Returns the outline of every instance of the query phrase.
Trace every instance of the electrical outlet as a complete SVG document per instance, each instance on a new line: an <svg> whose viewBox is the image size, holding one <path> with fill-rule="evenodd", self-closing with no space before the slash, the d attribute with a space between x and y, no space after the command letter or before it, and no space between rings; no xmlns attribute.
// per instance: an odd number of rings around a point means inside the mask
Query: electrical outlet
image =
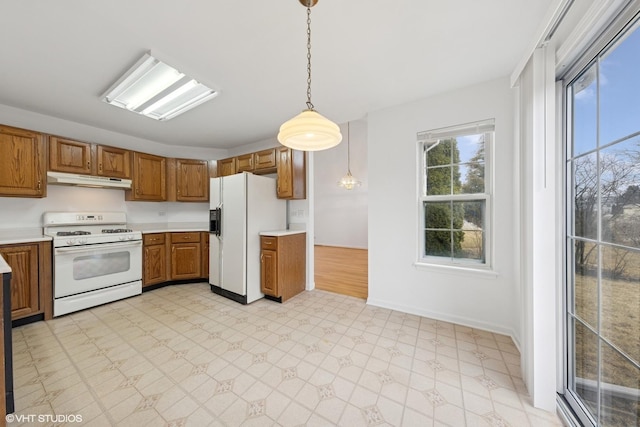
<svg viewBox="0 0 640 427"><path fill-rule="evenodd" d="M166 212L162 211L158 212L158 214L161 218L162 217L166 216Z"/></svg>

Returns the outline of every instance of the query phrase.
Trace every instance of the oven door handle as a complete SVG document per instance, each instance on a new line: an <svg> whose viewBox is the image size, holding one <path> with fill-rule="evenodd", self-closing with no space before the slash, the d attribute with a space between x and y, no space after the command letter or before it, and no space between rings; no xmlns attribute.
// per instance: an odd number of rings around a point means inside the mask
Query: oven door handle
<svg viewBox="0 0 640 427"><path fill-rule="evenodd" d="M96 250L101 249L111 249L138 246L142 246L142 241L138 240L133 242L112 243L100 244L86 245L81 247L63 248L56 248L54 253L66 253L64 254L72 253L76 253L87 252Z"/></svg>

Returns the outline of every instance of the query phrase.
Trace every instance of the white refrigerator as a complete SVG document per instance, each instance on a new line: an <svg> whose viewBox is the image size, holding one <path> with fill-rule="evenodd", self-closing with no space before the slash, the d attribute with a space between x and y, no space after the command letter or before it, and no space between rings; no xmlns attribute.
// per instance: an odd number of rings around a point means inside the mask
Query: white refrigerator
<svg viewBox="0 0 640 427"><path fill-rule="evenodd" d="M260 291L260 231L281 230L286 228L286 201L276 198L276 179L244 172L237 174L211 179L210 186L210 268L209 283L213 292L246 305L265 296Z"/></svg>

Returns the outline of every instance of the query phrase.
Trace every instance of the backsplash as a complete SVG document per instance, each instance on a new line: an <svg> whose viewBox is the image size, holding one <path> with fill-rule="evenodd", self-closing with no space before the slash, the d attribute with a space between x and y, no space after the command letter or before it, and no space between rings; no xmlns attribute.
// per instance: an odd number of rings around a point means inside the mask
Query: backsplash
<svg viewBox="0 0 640 427"><path fill-rule="evenodd" d="M48 211L123 211L127 213L128 222L134 223L193 222L208 222L209 203L148 202L125 202L124 197L124 191L115 189L99 189L50 185L47 189L47 198L16 198L0 197L0 229L13 228L33 228L42 226L42 213Z"/></svg>

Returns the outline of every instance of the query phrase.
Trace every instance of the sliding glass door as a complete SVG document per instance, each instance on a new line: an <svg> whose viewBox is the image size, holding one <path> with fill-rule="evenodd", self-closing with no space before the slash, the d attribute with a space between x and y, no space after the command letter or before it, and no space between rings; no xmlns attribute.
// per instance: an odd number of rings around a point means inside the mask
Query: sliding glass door
<svg viewBox="0 0 640 427"><path fill-rule="evenodd" d="M567 374L565 396L584 423L602 426L638 426L640 417L640 25L637 15L621 32L610 36L589 63L573 74L573 78L566 81L567 117L568 131L566 165L567 178L566 299Z"/></svg>

